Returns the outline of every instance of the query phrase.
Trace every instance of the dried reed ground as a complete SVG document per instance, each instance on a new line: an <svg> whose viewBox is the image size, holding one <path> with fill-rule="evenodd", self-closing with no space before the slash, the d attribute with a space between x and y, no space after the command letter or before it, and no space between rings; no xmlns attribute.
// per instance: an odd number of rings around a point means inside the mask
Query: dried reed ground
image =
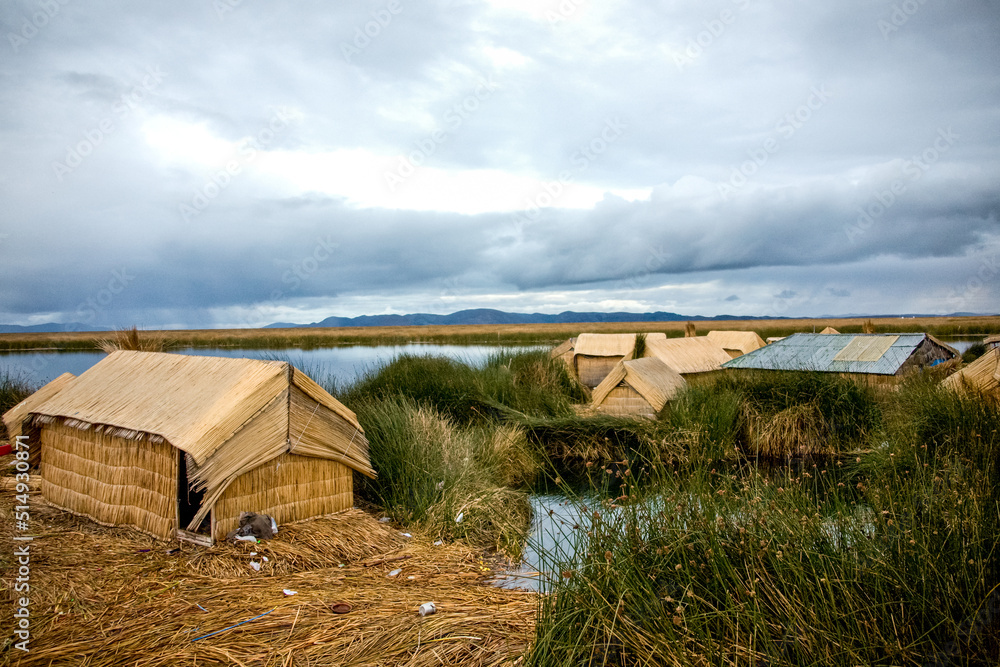
<svg viewBox="0 0 1000 667"><path fill-rule="evenodd" d="M47 505L36 491L30 497L31 517L31 641L29 654L13 648L10 632L5 632L0 661L14 665L70 665L84 667L236 664L248 666L293 665L501 665L519 660L535 629L536 595L496 588L485 583L495 566L461 543L434 546L428 537L407 538L359 509L282 527L275 541L257 544L218 545L211 549L183 545L179 554L166 554L176 543L160 542L131 530L102 527ZM11 629L15 602L22 595L14 592L13 487L4 456L0 522L4 536L0 562L5 593L0 618L3 628ZM273 609L267 616L195 643L193 638L230 626ZM435 601L439 613L422 619L415 613L420 603ZM350 603L352 612L341 615L330 610L331 603ZM365 567L366 562L403 556L408 558ZM258 574L248 563L268 557ZM403 571L393 579L385 575L396 567ZM298 592L286 598L284 588Z"/></svg>

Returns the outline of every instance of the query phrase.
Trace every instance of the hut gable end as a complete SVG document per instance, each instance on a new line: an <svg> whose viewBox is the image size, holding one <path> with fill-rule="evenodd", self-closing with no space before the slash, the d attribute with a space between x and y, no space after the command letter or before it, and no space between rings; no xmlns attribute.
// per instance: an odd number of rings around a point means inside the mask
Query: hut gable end
<svg viewBox="0 0 1000 667"><path fill-rule="evenodd" d="M54 504L108 525L128 525L160 538L206 530L216 539L223 537L240 512L273 509L287 520L297 520L353 506L353 471L373 477L366 438L354 414L307 376L286 363L144 352L116 351L78 377L57 379L4 415L4 421L19 426L30 418L39 436L44 496ZM216 518L216 504L224 501L223 512Z"/></svg>

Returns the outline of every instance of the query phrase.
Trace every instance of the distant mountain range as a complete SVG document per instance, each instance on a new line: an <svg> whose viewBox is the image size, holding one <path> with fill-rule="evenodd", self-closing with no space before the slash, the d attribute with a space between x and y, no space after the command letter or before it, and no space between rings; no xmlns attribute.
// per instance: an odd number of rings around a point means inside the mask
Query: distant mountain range
<svg viewBox="0 0 1000 667"><path fill-rule="evenodd" d="M334 316L312 324L274 323L263 328L344 327L446 325L560 324L610 322L717 321L723 320L792 319L807 319L811 318L757 316L738 316L725 314L713 316L692 316L669 312L636 313L624 312L582 312L566 311L558 314L526 313L513 313L490 309L467 309L447 315L423 314L361 316L352 318ZM827 316L812 319L829 319L866 317L877 318L894 318L980 316L984 314L962 312L948 315L907 314Z"/></svg>
<svg viewBox="0 0 1000 667"><path fill-rule="evenodd" d="M351 318L333 316L318 322L303 324L282 322L269 324L262 328L353 327L444 325L566 324L606 322L637 322L704 321L773 319L807 319L811 318L721 315L711 316L692 316L669 312L636 313L624 312L581 312L567 311L557 314L530 313L514 313L490 309L468 309L445 315L423 313L400 315L368 315ZM105 327L96 327L79 323L46 323L28 326L0 324L0 333L24 333L35 332L44 333L86 331L110 331ZM960 312L947 315L913 314L829 315L810 319L869 318L887 318L988 316L990 314Z"/></svg>
<svg viewBox="0 0 1000 667"><path fill-rule="evenodd" d="M485 325L570 323L617 322L701 321L720 320L746 320L755 318L743 316L721 315L711 317L699 316L688 316L667 312L641 313L615 312L578 312L568 311L557 314L527 313L513 313L490 309L468 309L445 315L419 313L415 314L362 316L352 318L332 317L311 324L277 323L271 324L264 328L341 327L410 326L431 325Z"/></svg>

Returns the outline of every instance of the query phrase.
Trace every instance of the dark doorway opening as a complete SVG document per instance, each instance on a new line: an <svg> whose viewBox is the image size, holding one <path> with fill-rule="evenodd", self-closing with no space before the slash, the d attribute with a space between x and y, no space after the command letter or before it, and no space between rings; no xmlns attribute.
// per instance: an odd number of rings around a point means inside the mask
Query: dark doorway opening
<svg viewBox="0 0 1000 667"><path fill-rule="evenodd" d="M187 457L183 451L178 450L179 459L178 476L178 506L179 528L187 531L187 526L201 509L204 492L193 489L188 476ZM210 535L211 513L208 513L194 532L203 535Z"/></svg>

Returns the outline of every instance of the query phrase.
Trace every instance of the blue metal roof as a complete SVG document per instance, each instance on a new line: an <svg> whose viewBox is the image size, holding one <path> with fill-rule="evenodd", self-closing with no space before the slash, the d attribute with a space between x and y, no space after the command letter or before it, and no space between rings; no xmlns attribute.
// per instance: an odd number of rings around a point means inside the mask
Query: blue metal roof
<svg viewBox="0 0 1000 667"><path fill-rule="evenodd" d="M793 370L894 375L917 348L926 339L926 334L817 334L797 333L724 363L723 368L778 370ZM856 338L889 337L897 337L881 357L874 361L857 361L835 360L835 356Z"/></svg>

